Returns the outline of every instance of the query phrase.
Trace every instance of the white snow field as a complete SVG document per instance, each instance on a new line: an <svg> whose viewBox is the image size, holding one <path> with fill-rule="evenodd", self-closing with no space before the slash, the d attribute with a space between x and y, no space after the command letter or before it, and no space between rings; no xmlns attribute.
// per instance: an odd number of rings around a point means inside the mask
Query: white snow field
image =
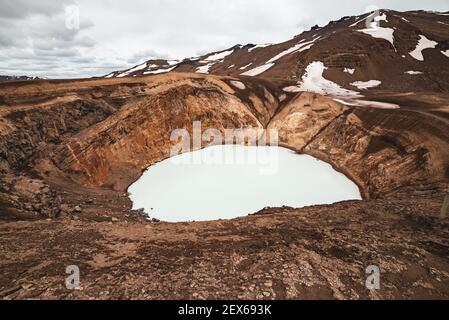
<svg viewBox="0 0 449 320"><path fill-rule="evenodd" d="M430 40L423 35L419 35L420 38L417 45L415 49L409 53L412 57L419 61L424 61L423 50L427 49L434 48L439 44L435 41Z"/></svg>
<svg viewBox="0 0 449 320"><path fill-rule="evenodd" d="M207 74L208 74L210 69L215 63L211 63L203 66L198 67L196 71L196 73Z"/></svg>
<svg viewBox="0 0 449 320"><path fill-rule="evenodd" d="M331 165L307 155L299 155L288 149L277 147L247 147L239 145L212 146L202 150L176 156L150 167L137 182L130 186L129 191L134 210L143 208L150 218L156 218L167 222L204 221L223 219L230 219L254 213L266 207L279 207L283 206L302 207L312 205L329 204L346 200L360 200L361 196L357 185L342 174L333 169ZM196 162L191 162L195 157L200 160Z"/></svg>
<svg viewBox="0 0 449 320"><path fill-rule="evenodd" d="M332 97L336 101L345 105L352 106L368 107L386 109L400 109L399 105L375 101L361 100L364 96L358 92L346 89L331 81L324 78L322 73L327 69L323 62L316 61L308 65L300 83L296 86L290 86L283 88L283 91L291 93L296 93L304 91L312 92ZM362 90L377 86L381 84L381 82L377 80L371 80L366 82L358 81L351 83Z"/></svg>
<svg viewBox="0 0 449 320"><path fill-rule="evenodd" d="M375 38L384 39L390 42L393 46L394 48L394 29L386 27L372 27L374 28L363 29L358 31L369 35Z"/></svg>
<svg viewBox="0 0 449 320"><path fill-rule="evenodd" d="M289 92L295 92L304 91L313 92L324 95L330 95L336 97L356 98L362 96L357 92L348 90L331 81L324 78L323 73L327 68L322 61L315 61L308 65L300 83L298 87L292 86L284 88L284 91Z"/></svg>
<svg viewBox="0 0 449 320"><path fill-rule="evenodd" d="M252 69L241 74L241 75L248 76L255 76L259 75L268 70L276 64L273 63L268 63L270 64L265 64L258 67Z"/></svg>

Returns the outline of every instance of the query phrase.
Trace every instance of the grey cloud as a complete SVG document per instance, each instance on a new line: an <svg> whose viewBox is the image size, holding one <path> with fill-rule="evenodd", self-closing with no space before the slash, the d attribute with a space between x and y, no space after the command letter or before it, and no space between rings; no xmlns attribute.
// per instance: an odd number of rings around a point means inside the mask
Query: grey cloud
<svg viewBox="0 0 449 320"><path fill-rule="evenodd" d="M61 11L67 5L73 4L73 1L68 1L60 0L56 1L52 0L41 0L37 1L23 0L1 0L0 3L1 10L0 13L0 17L11 19L24 18L32 14L41 14L50 16L51 15Z"/></svg>

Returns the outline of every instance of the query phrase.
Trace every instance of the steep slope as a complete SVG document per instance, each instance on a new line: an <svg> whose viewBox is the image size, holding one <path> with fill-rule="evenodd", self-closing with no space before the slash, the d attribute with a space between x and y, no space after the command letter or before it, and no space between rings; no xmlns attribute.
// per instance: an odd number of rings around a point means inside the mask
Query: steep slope
<svg viewBox="0 0 449 320"><path fill-rule="evenodd" d="M48 182L80 186L125 192L127 187L136 180L145 168L170 156L170 150L175 142L169 138L173 129L184 128L191 132L193 121L201 121L202 129L263 128L279 130L280 143L289 148L321 158L349 176L359 185L366 199L383 197L409 186L441 189L449 180L449 144L447 95L392 94L381 97L398 105L398 109L389 109L369 101L363 106L344 105L332 98L310 93L283 92L283 82L275 82L253 77L228 77L187 73L171 73L165 75L131 78L73 81L38 81L3 84L0 88L1 103L0 114L0 172L5 175L28 174ZM8 197L13 207L32 212L26 201ZM11 175L4 185L14 185L14 179Z"/></svg>
<svg viewBox="0 0 449 320"><path fill-rule="evenodd" d="M449 294L448 222L438 217L444 196L443 189L449 181L448 94L384 94L383 99L401 106L397 110L343 105L330 98L311 93L282 92L282 84L254 77L231 77L182 73L172 73L157 76L96 80L8 82L0 84L0 270L0 299L38 298L97 299L181 299L309 299L400 299L447 298ZM360 185L366 200L303 208L266 208L255 215L234 220L171 224L149 219L139 211L133 211L125 188L137 178L145 167L166 158L172 142L169 138L170 131L178 127L190 130L194 120L201 120L205 128L275 128L279 130L281 143L289 148L325 159ZM82 290L68 290L63 287L66 267L75 263L82 269ZM372 263L382 269L382 290L367 290L365 268Z"/></svg>
<svg viewBox="0 0 449 320"><path fill-rule="evenodd" d="M177 62L150 61L126 71L112 73L106 77L138 76L167 72L190 72L237 76L238 75L255 76L267 79L280 79L301 83L308 67L314 62L322 62L324 66L323 77L345 88L360 92L372 87L381 90L385 89L404 92L409 91L449 91L449 68L445 68L449 63L449 14L423 11L401 12L390 10L381 10L378 15L373 13L355 17L344 17L321 28L316 27L284 43L267 45L238 45L229 49Z"/></svg>

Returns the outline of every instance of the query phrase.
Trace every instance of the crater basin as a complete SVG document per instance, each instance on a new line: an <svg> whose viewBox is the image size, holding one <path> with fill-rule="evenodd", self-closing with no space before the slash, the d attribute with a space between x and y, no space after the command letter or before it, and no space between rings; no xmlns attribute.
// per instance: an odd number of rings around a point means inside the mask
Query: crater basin
<svg viewBox="0 0 449 320"><path fill-rule="evenodd" d="M330 204L346 200L361 200L361 195L357 185L341 173L333 169L331 165L308 155L301 155L282 147L227 145L219 145L175 156L149 167L143 174L140 179L130 186L128 190L135 210L143 208L150 217L169 222L204 221L235 218L254 213L266 207L280 207L284 206L299 207L324 204Z"/></svg>

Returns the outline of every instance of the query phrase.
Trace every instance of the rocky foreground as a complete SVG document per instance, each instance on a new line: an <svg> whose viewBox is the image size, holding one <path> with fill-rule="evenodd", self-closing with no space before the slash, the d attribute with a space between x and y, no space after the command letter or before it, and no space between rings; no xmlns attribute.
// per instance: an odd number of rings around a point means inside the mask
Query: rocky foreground
<svg viewBox="0 0 449 320"><path fill-rule="evenodd" d="M403 198L362 202L350 202L333 205L300 209L269 209L262 215L228 221L172 224L130 221L105 217L103 223L83 218L30 222L24 221L4 222L0 224L1 262L0 296L5 299L39 298L44 299L281 299L447 299L449 284L448 249L449 223L437 218L441 204L441 193L426 193ZM378 265L381 271L381 289L372 291L365 289L365 269L370 265ZM66 268L70 265L78 265L81 273L81 289L72 291L65 288Z"/></svg>
<svg viewBox="0 0 449 320"><path fill-rule="evenodd" d="M79 299L232 298L287 299L449 298L449 222L439 216L449 178L448 94L443 93L370 91L365 99L397 104L400 109L381 109L375 104L360 107L344 105L330 98L310 93L283 92L289 82L243 77L229 77L173 73L161 76L100 80L12 82L0 84L0 299L39 298ZM171 224L149 219L141 212L132 210L126 191L146 167L168 157L171 146L170 133L177 128L192 130L192 121L201 121L203 128L266 128L279 130L281 145L324 159L358 184L366 200L299 209L287 208L267 208L253 216L227 221ZM381 289L370 291L365 287L366 267L377 264L381 271ZM81 273L81 289L72 291L65 288L66 266L77 265Z"/></svg>

